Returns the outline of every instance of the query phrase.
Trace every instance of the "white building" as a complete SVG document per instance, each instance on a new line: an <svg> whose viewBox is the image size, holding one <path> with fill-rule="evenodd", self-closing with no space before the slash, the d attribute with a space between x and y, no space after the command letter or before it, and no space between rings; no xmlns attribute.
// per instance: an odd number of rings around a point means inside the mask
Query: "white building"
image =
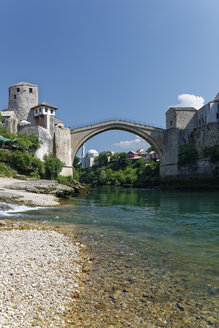
<svg viewBox="0 0 219 328"><path fill-rule="evenodd" d="M219 122L219 92L216 97L211 101L205 105L200 109L197 111L197 115L198 125L199 126L205 125L209 123L215 123Z"/></svg>
<svg viewBox="0 0 219 328"><path fill-rule="evenodd" d="M96 150L92 149L90 150L89 150L86 154L84 158L82 158L81 163L82 168L88 167L92 167L94 165L94 161L95 159L99 154Z"/></svg>

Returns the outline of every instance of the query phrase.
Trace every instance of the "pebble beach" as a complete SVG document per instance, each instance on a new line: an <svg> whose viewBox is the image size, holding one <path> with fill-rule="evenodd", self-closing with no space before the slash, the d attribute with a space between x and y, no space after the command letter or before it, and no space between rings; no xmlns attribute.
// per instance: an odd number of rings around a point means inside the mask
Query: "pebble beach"
<svg viewBox="0 0 219 328"><path fill-rule="evenodd" d="M66 314L79 293L79 278L81 270L80 257L79 252L80 248L79 243L70 243L66 236L55 231L48 230L26 229L21 225L17 224L13 224L9 231L4 221L1 221L0 240L0 251L1 255L0 262L0 327L10 328L13 327L25 328L30 327L65 327L69 325L65 322Z"/></svg>

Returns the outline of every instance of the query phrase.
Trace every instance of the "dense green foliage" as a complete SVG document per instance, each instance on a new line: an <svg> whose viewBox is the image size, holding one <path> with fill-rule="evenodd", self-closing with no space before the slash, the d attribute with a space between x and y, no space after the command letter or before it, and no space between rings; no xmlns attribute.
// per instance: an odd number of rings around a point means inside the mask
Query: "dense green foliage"
<svg viewBox="0 0 219 328"><path fill-rule="evenodd" d="M95 165L90 168L83 168L76 170L79 174L79 181L83 183L94 185L106 185L123 186L127 185L142 186L147 186L154 185L159 183L159 163L152 161L146 162L142 159L135 160L135 163L130 163L126 153L121 153L113 154L109 152L103 152L96 158Z"/></svg>
<svg viewBox="0 0 219 328"><path fill-rule="evenodd" d="M75 168L79 168L80 167L79 162L80 162L80 158L77 156L75 156L73 163L73 167Z"/></svg>
<svg viewBox="0 0 219 328"><path fill-rule="evenodd" d="M36 135L32 134L24 134L18 133L20 134L16 135L10 132L5 128L7 127L0 126L0 135L13 141L13 146L17 149L22 151L26 151L26 150L34 152L40 147L40 141L38 137Z"/></svg>
<svg viewBox="0 0 219 328"><path fill-rule="evenodd" d="M41 143L39 139L36 135L32 134L20 134L16 135L10 132L4 127L0 125L0 135L13 141L8 145L7 144L8 149L0 149L0 174L8 176L14 176L17 172L31 177L38 178L56 179L61 171L63 166L63 164L59 159L52 155L44 155L44 162L34 157L35 151L39 148ZM72 183L72 181L65 181L68 183ZM76 159L76 165L78 162Z"/></svg>
<svg viewBox="0 0 219 328"><path fill-rule="evenodd" d="M33 172L35 172L34 175L38 174L36 175L42 176L43 172L43 166L44 166L43 162L36 158L26 152L17 151L13 151L15 152L12 152L11 161L11 167L12 167L18 171L19 173L26 174L26 175L31 174L31 176L33 176Z"/></svg>
<svg viewBox="0 0 219 328"><path fill-rule="evenodd" d="M61 161L56 157L51 154L47 155L45 155L44 158L45 176L48 179L56 179L61 171L63 166L63 162Z"/></svg>
<svg viewBox="0 0 219 328"><path fill-rule="evenodd" d="M0 161L0 174L4 176L11 177L13 177L14 176L16 172L6 165L6 163Z"/></svg>
<svg viewBox="0 0 219 328"><path fill-rule="evenodd" d="M36 158L32 155L26 152L22 152L17 150L14 151L6 149L0 149L0 162L6 164L8 168L15 170L14 172L16 172L34 177L41 178L39 177L43 175L43 169L44 165L43 162Z"/></svg>
<svg viewBox="0 0 219 328"><path fill-rule="evenodd" d="M75 179L71 176L58 176L57 179L58 182L64 185L66 185L70 187L74 187L75 185Z"/></svg>
<svg viewBox="0 0 219 328"><path fill-rule="evenodd" d="M10 163L11 161L12 152L10 150L6 149L0 149L0 162Z"/></svg>
<svg viewBox="0 0 219 328"><path fill-rule="evenodd" d="M179 166L183 166L189 164L195 164L198 159L198 151L193 147L187 144L182 144L184 145L180 145L180 147L178 159L178 164Z"/></svg>
<svg viewBox="0 0 219 328"><path fill-rule="evenodd" d="M74 181L72 176L66 176L68 177L64 176L58 176L57 179L58 182L62 184L69 185L67 186L72 186L72 185Z"/></svg>
<svg viewBox="0 0 219 328"><path fill-rule="evenodd" d="M212 147L206 147L203 151L204 156L209 157L211 162L214 163L219 162L219 145L216 145Z"/></svg>
<svg viewBox="0 0 219 328"><path fill-rule="evenodd" d="M43 175L44 170L44 166L43 162L36 158L34 156L35 151L40 147L40 143L39 139L36 135L32 134L20 134L16 135L8 131L6 127L0 126L0 135L11 140L11 142L8 146L9 149L0 149L0 162L4 163L7 167L10 172L14 172L14 174L18 173L23 174L34 177L39 178ZM6 169L5 171L5 175L7 175ZM1 167L4 168L4 165ZM2 173L3 175L3 168Z"/></svg>

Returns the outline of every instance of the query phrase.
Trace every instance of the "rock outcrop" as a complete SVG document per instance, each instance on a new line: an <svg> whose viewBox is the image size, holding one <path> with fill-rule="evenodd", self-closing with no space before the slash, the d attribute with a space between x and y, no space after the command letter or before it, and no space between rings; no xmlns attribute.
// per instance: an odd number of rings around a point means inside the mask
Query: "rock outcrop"
<svg viewBox="0 0 219 328"><path fill-rule="evenodd" d="M73 193L87 192L87 188L79 183L80 182L75 182L75 185L71 187L66 185L61 184L54 180L30 180L26 181L17 181L7 187L7 189L18 190L22 190L33 193L42 194L49 194L54 195L59 198L66 198L70 197Z"/></svg>
<svg viewBox="0 0 219 328"><path fill-rule="evenodd" d="M81 183L76 182L70 186L65 185L61 184L54 180L38 180L32 179L27 181L10 178L2 177L0 180L0 201L7 202L16 203L37 206L56 206L60 205L58 198L69 198L72 194L77 193L88 193L88 187L80 184Z"/></svg>

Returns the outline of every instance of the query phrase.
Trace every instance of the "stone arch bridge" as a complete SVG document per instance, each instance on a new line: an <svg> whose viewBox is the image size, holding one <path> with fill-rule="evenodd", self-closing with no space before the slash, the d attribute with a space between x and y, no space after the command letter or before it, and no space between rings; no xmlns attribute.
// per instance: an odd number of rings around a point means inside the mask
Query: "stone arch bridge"
<svg viewBox="0 0 219 328"><path fill-rule="evenodd" d="M71 130L71 157L72 163L75 156L80 147L88 140L96 135L106 131L113 130L121 130L129 132L139 136L150 144L154 149L157 153L159 157L161 165L162 165L164 153L164 129L152 126L121 120L112 120L90 125L77 128Z"/></svg>
<svg viewBox="0 0 219 328"><path fill-rule="evenodd" d="M163 181L169 177L176 176L178 175L178 136L179 132L178 129L169 129L167 130L153 126L120 120L111 120L99 123L72 129L56 129L55 135L53 143L54 144L53 153L66 164L60 174L65 176L72 175L72 164L75 156L81 146L87 141L98 134L111 130L123 130L134 134L140 137L151 145L158 155L160 160L160 176Z"/></svg>
<svg viewBox="0 0 219 328"><path fill-rule="evenodd" d="M180 128L176 127L164 129L153 126L120 120L110 120L104 122L85 126L73 129L64 129L56 128L53 141L53 153L65 163L61 175L72 175L72 163L76 154L79 149L86 141L100 133L111 130L123 130L134 134L140 137L151 145L158 154L160 161L160 174L161 182L173 184L174 180L181 184L182 179L188 179L188 184L190 187L190 179L200 178L205 180L207 176L214 181L217 168L208 160L200 158L195 165L182 167L178 165L180 145L191 143L198 151L200 156L202 156L202 149L206 147L212 147L212 145L218 145L219 138L218 129L218 123L212 123L195 129L187 128Z"/></svg>

